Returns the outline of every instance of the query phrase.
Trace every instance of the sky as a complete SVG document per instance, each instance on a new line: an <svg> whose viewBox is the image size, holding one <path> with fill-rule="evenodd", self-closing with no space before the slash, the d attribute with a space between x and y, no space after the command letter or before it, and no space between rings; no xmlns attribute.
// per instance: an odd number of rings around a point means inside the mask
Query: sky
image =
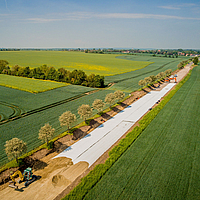
<svg viewBox="0 0 200 200"><path fill-rule="evenodd" d="M98 1L92 0L0 0L0 48L137 48L174 49L182 48L183 49L200 49L200 0L170 0L166 1L156 0L102 0Z"/></svg>

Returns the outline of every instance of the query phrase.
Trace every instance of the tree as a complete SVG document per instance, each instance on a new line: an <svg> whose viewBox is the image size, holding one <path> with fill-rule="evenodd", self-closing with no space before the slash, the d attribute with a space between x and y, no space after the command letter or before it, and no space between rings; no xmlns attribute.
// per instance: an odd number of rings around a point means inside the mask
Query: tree
<svg viewBox="0 0 200 200"><path fill-rule="evenodd" d="M16 75L20 67L18 65L14 65L16 66L13 66L11 70L12 72L11 73L12 75Z"/></svg>
<svg viewBox="0 0 200 200"><path fill-rule="evenodd" d="M92 109L89 105L85 104L81 104L83 105L79 106L78 110L78 114L79 114L81 118L83 118L86 123L86 119L92 115Z"/></svg>
<svg viewBox="0 0 200 200"><path fill-rule="evenodd" d="M169 69L165 71L166 76L170 75L172 71L173 70Z"/></svg>
<svg viewBox="0 0 200 200"><path fill-rule="evenodd" d="M160 72L161 78L164 78L165 77L165 73L164 72Z"/></svg>
<svg viewBox="0 0 200 200"><path fill-rule="evenodd" d="M154 83L152 82L156 81L156 76L155 75L151 75L150 78L152 79L151 83Z"/></svg>
<svg viewBox="0 0 200 200"><path fill-rule="evenodd" d="M4 70L9 63L7 62L9 61L4 60L0 60L0 73Z"/></svg>
<svg viewBox="0 0 200 200"><path fill-rule="evenodd" d="M159 80L161 79L161 77L160 73L156 75L156 79Z"/></svg>
<svg viewBox="0 0 200 200"><path fill-rule="evenodd" d="M48 122L47 124L46 124L42 127L41 128L39 131L39 135L38 139L39 139L46 142L47 143L47 147L48 147L48 143L49 141L52 137L55 131L55 129L51 127L51 124L50 126Z"/></svg>
<svg viewBox="0 0 200 200"><path fill-rule="evenodd" d="M147 84L146 83L144 80L140 80L138 83L138 85L139 85L143 87Z"/></svg>
<svg viewBox="0 0 200 200"><path fill-rule="evenodd" d="M117 100L119 101L123 99L124 99L125 95L125 93L119 90L117 91L115 91L114 94Z"/></svg>
<svg viewBox="0 0 200 200"><path fill-rule="evenodd" d="M62 126L67 126L68 127L68 131L69 131L70 125L74 122L76 121L76 115L71 113L70 111L68 111L64 112L59 118L60 124Z"/></svg>
<svg viewBox="0 0 200 200"><path fill-rule="evenodd" d="M18 162L18 157L25 153L27 151L27 147L25 142L17 138L14 138L12 139L8 141L7 140L5 146L4 144L5 148L5 151L8 157L8 159L16 159L17 164Z"/></svg>
<svg viewBox="0 0 200 200"><path fill-rule="evenodd" d="M152 81L153 80L149 77L147 77L144 79L147 85L151 83Z"/></svg>
<svg viewBox="0 0 200 200"><path fill-rule="evenodd" d="M177 66L178 69L182 69L183 68L183 64L181 63L180 62Z"/></svg>
<svg viewBox="0 0 200 200"><path fill-rule="evenodd" d="M198 57L195 57L193 60L194 65L197 65L198 63Z"/></svg>
<svg viewBox="0 0 200 200"><path fill-rule="evenodd" d="M110 109L111 107L114 103L116 99L116 97L114 93L111 93L107 94L105 98L105 102L110 105Z"/></svg>
<svg viewBox="0 0 200 200"><path fill-rule="evenodd" d="M94 101L92 105L93 109L95 109L99 112L102 111L105 104L102 100L98 99L94 100Z"/></svg>

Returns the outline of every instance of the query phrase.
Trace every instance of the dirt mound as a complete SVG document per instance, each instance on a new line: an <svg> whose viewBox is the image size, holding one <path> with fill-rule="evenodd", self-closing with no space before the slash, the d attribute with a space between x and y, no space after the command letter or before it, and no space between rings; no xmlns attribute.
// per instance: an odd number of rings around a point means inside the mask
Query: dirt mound
<svg viewBox="0 0 200 200"><path fill-rule="evenodd" d="M52 184L54 187L57 186L67 185L70 184L70 181L67 179L62 175L59 174L52 177Z"/></svg>
<svg viewBox="0 0 200 200"><path fill-rule="evenodd" d="M60 158L56 158L51 160L50 161L47 166L48 167L43 168L46 170L41 170L36 172L41 176L42 180L43 179L47 178L52 172L58 170L56 169L67 168L72 165L74 164L72 163L71 159L64 157L58 157Z"/></svg>

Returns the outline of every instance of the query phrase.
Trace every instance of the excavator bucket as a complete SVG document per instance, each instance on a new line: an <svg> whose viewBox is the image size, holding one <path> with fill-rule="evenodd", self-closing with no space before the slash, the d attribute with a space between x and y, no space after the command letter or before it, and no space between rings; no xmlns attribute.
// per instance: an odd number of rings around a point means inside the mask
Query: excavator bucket
<svg viewBox="0 0 200 200"><path fill-rule="evenodd" d="M16 183L12 181L9 181L9 187L13 188L18 189L18 186L14 184Z"/></svg>

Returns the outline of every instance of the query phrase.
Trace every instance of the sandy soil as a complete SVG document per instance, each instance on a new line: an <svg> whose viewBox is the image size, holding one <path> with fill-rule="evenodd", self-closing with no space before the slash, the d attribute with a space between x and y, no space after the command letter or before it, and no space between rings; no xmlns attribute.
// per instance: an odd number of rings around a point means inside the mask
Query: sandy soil
<svg viewBox="0 0 200 200"><path fill-rule="evenodd" d="M159 87L155 86L141 91L137 91L132 93L129 99L125 100L123 103L107 113L104 114L100 117L91 121L89 126L82 127L76 130L73 137L68 135L60 139L55 142L56 149L54 152L50 152L47 150L43 150L32 155L29 162L34 161L33 170L34 175L38 175L38 179L27 187L24 187L23 183L18 184L20 190L16 190L13 188L8 187L8 183L3 185L0 189L0 199L4 200L11 199L21 200L26 199L36 200L51 199L59 199L64 196L79 183L81 178L88 174L97 164L104 163L108 157L108 153L119 141L116 143L106 152L89 168L87 167L89 166L87 162L80 162L74 165L70 159L66 158L61 158L51 159L59 153L87 134L95 128L115 115L129 105L152 90L160 90L165 87L167 83L163 83ZM187 74L190 68L186 67L178 73L178 82ZM137 122L122 138L135 126L139 124Z"/></svg>
<svg viewBox="0 0 200 200"><path fill-rule="evenodd" d="M38 175L38 180L37 180L29 185L28 187L24 187L24 183L18 184L17 182L16 186L17 184L19 188L20 189L16 190L13 188L8 187L1 191L0 192L0 199L5 200L11 199L22 200L28 199L35 200L44 200L53 199L60 193L88 168L88 163L84 162L80 162L74 165L71 161L71 159L65 158L55 158L57 159L52 159L48 161L47 165L44 169L40 170L34 171L34 175ZM44 161L49 158L46 158L42 161Z"/></svg>

